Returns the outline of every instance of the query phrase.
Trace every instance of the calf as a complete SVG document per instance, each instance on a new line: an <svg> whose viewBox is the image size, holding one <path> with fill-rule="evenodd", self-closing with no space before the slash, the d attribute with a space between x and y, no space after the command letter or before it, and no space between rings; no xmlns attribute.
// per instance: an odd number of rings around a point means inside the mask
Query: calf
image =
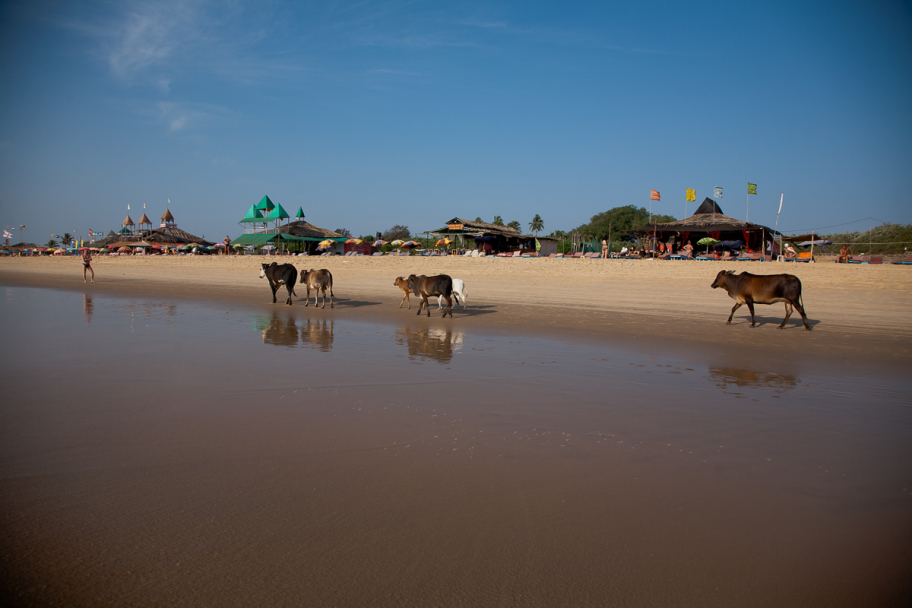
<svg viewBox="0 0 912 608"><path fill-rule="evenodd" d="M400 309L403 302L408 304L407 308L410 309L410 297L409 299L410 291L408 285L408 281L402 277L397 277L394 282L394 286L398 287L402 290L403 294L402 301L401 299L399 307Z"/></svg>
<svg viewBox="0 0 912 608"><path fill-rule="evenodd" d="M457 304L462 303L464 310L467 309L466 299L467 297L467 291L464 282L459 279L452 279L453 297ZM443 296L438 296L438 310L442 309Z"/></svg>
<svg viewBox="0 0 912 608"><path fill-rule="evenodd" d="M447 304L443 314L444 319L448 314L452 319L452 285L453 281L450 276L446 275L424 276L410 275L407 280L407 285L410 291L415 295L421 298L418 314L419 316L423 308L426 308L428 318L430 315L428 301L428 297L435 296L443 296L446 300Z"/></svg>
<svg viewBox="0 0 912 608"><path fill-rule="evenodd" d="M325 308L326 290L329 288L331 304L331 308L334 308L334 295L332 290L333 282L332 276L329 270L325 269L317 270L311 269L308 271L301 270L300 283L307 287L307 297L305 301L305 307L309 305L309 298L311 289L314 289L315 302L315 306L318 306L318 296L322 290L323 302L322 308Z"/></svg>
<svg viewBox="0 0 912 608"><path fill-rule="evenodd" d="M778 328L782 329L792 313L792 308L797 309L802 318L805 329L810 330L803 304L800 279L790 274L768 275L755 275L745 272L735 276L734 271L723 271L719 273L710 287L715 288L723 287L736 302L726 324L730 324L735 311L746 303L751 313L752 322L751 327L755 326L754 310L753 303L764 304L772 304L778 302L785 302L786 316Z"/></svg>
<svg viewBox="0 0 912 608"><path fill-rule="evenodd" d="M289 264L278 265L274 262L270 264L262 264L259 278L267 278L273 294L273 303L277 303L276 293L280 286L284 284L288 292L288 297L285 304L292 305L292 295L296 295L293 288L297 277L297 270L293 265Z"/></svg>

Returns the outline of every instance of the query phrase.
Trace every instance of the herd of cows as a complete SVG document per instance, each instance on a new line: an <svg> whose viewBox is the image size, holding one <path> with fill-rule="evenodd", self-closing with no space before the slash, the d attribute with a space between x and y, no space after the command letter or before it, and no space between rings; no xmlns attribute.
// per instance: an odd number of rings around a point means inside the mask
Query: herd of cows
<svg viewBox="0 0 912 608"><path fill-rule="evenodd" d="M719 271L712 285L712 289L723 288L735 302L726 324L730 324L735 311L743 305L747 305L751 315L751 327L755 327L754 304L771 304L782 302L785 306L785 317L779 327L783 328L794 310L798 310L806 330L810 330L803 304L801 283L798 278L791 274L757 275L745 272L736 275L734 271ZM466 309L467 290L463 281L443 274L432 276L414 275L407 277L397 277L393 284L404 293L399 308L406 302L410 310L410 295L414 295L420 299L418 315L424 310L430 316L428 297L438 297L438 309L443 309L443 317L452 316L453 298ZM268 280L273 296L273 303L277 302L276 293L283 284L289 293L285 303L291 306L295 283L299 282L308 289L304 306L309 306L310 292L314 290L314 304L318 307L318 296L322 294L324 309L327 289L330 296L330 307L334 308L333 280L330 270L301 270L298 282L298 271L292 264L263 264L259 276Z"/></svg>

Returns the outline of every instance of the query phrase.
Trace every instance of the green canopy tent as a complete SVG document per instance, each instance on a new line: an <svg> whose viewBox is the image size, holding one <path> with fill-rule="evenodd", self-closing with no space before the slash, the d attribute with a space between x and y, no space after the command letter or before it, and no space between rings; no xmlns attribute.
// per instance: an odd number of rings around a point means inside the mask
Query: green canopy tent
<svg viewBox="0 0 912 608"><path fill-rule="evenodd" d="M344 243L348 237L335 238L317 237L304 237L296 236L285 233L257 233L255 234L244 234L231 241L231 246L245 246L252 245L255 247L260 247L268 243L275 243L277 246L295 242L318 242L326 240L331 240L334 242Z"/></svg>

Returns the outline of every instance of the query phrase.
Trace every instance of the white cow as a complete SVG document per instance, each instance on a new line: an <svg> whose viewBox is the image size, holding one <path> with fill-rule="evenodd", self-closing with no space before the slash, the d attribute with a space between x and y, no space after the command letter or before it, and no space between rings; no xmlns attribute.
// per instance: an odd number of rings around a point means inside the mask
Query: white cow
<svg viewBox="0 0 912 608"><path fill-rule="evenodd" d="M464 310L467 309L466 299L467 297L467 291L463 281L459 279L452 279L452 293L456 300L456 303L462 303ZM438 296L438 310L442 309L443 296Z"/></svg>

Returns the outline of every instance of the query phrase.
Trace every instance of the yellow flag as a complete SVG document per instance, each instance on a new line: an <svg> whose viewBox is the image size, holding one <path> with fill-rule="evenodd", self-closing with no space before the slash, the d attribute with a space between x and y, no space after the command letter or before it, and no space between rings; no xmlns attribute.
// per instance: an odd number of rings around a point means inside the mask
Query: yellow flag
<svg viewBox="0 0 912 608"><path fill-rule="evenodd" d="M686 188L686 201L695 201L695 191L694 189Z"/></svg>

